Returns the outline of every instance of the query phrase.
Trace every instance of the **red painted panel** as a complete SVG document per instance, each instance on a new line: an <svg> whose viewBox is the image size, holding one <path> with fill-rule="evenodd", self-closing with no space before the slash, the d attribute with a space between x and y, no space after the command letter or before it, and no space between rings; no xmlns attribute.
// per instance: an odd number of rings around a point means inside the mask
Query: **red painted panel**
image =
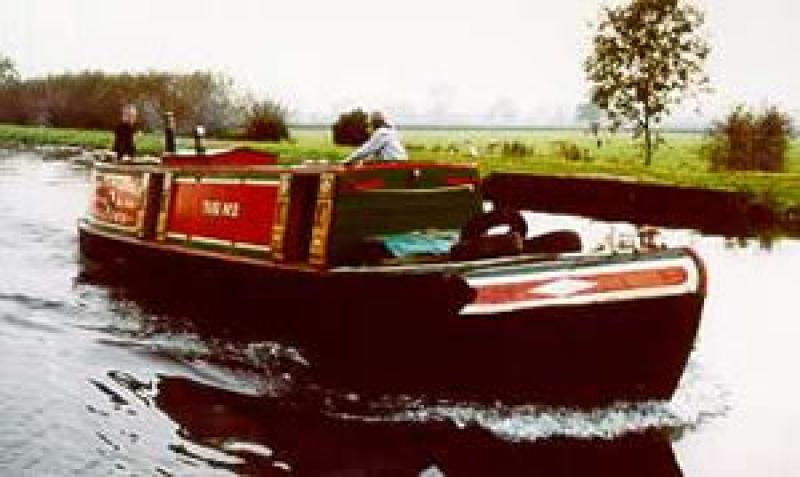
<svg viewBox="0 0 800 477"><path fill-rule="evenodd" d="M422 168L427 169L456 170L474 170L477 166L470 164L450 164L422 161L376 161L357 166L348 166L341 169L347 174L354 172L361 172L371 170L410 170Z"/></svg>
<svg viewBox="0 0 800 477"><path fill-rule="evenodd" d="M174 183L172 187L172 198L167 228L169 232L262 245L269 245L273 223L278 192L277 180L274 184L233 184Z"/></svg>
<svg viewBox="0 0 800 477"><path fill-rule="evenodd" d="M477 186L479 182L479 179L475 177L447 177L445 181L447 185L451 186L466 185L473 185Z"/></svg>
<svg viewBox="0 0 800 477"><path fill-rule="evenodd" d="M277 164L277 155L269 153L242 148L235 149L215 152L210 152L201 155L182 152L178 154L165 155L162 161L164 165L171 167L224 166L270 165Z"/></svg>
<svg viewBox="0 0 800 477"><path fill-rule="evenodd" d="M553 282L561 280L561 278L538 280L533 277L529 282L489 285L478 288L475 304L495 304L510 303L553 298L557 296L578 296L582 295L624 291L684 284L688 277L687 272L683 267L669 267L660 269L597 274L569 278L592 283L591 287L584 289L577 290L573 293L558 295L536 292L537 289Z"/></svg>
<svg viewBox="0 0 800 477"><path fill-rule="evenodd" d="M95 189L91 206L91 214L94 219L111 224L129 227L134 227L138 225L138 219L144 205L144 183L143 176L139 174L133 174L102 172L97 171L94 176L94 185Z"/></svg>
<svg viewBox="0 0 800 477"><path fill-rule="evenodd" d="M356 191L360 192L384 188L385 184L384 179L378 177L376 178L368 178L364 179L345 182L343 186L348 192Z"/></svg>

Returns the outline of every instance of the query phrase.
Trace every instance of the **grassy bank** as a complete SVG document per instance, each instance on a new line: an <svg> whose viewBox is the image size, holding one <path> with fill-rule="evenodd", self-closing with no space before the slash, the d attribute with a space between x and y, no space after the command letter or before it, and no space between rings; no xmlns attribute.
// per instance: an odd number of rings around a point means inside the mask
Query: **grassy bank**
<svg viewBox="0 0 800 477"><path fill-rule="evenodd" d="M477 162L483 175L495 171L520 171L534 174L568 176L605 176L628 180L748 192L757 200L777 209L800 206L800 141L794 139L788 152L786 173L730 172L710 172L708 162L702 155L703 135L695 133L670 133L665 135L665 142L655 154L652 167L642 165L640 148L626 135L606 135L600 148L595 138L580 131L566 131L474 129L431 129L409 128L402 131L412 159L448 162ZM328 128L296 128L292 130L293 142L280 144L226 140L209 142L209 147L227 147L243 145L280 154L285 162L294 162L306 159L341 159L351 148L333 146ZM71 145L92 148L108 148L111 142L110 132L0 125L0 145ZM142 134L137 140L137 147L143 154L159 154L163 139L158 134ZM191 140L182 138L179 144L189 148Z"/></svg>

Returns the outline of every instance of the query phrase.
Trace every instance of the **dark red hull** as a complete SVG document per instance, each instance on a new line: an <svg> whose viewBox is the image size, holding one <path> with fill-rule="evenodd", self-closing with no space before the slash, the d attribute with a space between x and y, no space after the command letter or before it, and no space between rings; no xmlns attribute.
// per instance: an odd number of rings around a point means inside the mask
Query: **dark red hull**
<svg viewBox="0 0 800 477"><path fill-rule="evenodd" d="M459 310L476 295L458 276L440 271L407 273L342 273L287 266L247 258L223 257L216 253L172 248L122 237L81 226L80 247L86 262L123 272L130 284L136 276L156 306L196 306L194 325L211 333L243 340L274 340L299 346L317 380L348 390L366 394L403 393L445 398L592 406L623 400L670 399L677 385L696 337L703 303L703 292L615 302L541 307L497 314L459 314Z"/></svg>

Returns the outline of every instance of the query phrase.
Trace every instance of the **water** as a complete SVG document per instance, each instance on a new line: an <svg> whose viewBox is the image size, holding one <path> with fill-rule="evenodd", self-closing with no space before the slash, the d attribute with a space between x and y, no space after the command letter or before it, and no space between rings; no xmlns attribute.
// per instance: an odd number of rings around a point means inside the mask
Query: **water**
<svg viewBox="0 0 800 477"><path fill-rule="evenodd" d="M48 160L34 153L6 152L0 155L0 460L0 475L619 475L792 475L798 467L800 387L793 371L800 357L800 325L795 319L793 294L800 283L800 241L782 239L768 244L702 236L685 230L665 233L668 243L693 245L708 263L711 281L700 337L679 391L671 401L617 405L587 412L538 406L479 405L459 402L425 402L410 396L391 396L372 402L328 390L302 379L303 356L279 343L231 343L220 337L200 335L184 325L187 317L152 308L125 289L82 279L77 253L76 220L84 212L88 191L88 170L67 160ZM530 219L537 227L577 227L589 244L624 237L631 227L574 218L536 215Z"/></svg>

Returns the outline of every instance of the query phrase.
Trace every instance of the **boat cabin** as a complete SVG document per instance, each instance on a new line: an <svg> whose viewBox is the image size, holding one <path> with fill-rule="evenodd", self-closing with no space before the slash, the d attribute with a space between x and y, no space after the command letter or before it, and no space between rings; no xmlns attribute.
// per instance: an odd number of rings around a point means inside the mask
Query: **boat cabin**
<svg viewBox="0 0 800 477"><path fill-rule="evenodd" d="M279 165L275 155L247 149L169 154L158 164L116 163L100 165L95 168L93 180L95 191L89 217L90 224L99 229L157 243L258 257L278 263L305 265L321 268L361 263L366 259L387 258L417 254L445 254L458 238L458 231L467 220L482 211L478 189L479 177L475 166L412 162L376 163L357 166L330 164Z"/></svg>

